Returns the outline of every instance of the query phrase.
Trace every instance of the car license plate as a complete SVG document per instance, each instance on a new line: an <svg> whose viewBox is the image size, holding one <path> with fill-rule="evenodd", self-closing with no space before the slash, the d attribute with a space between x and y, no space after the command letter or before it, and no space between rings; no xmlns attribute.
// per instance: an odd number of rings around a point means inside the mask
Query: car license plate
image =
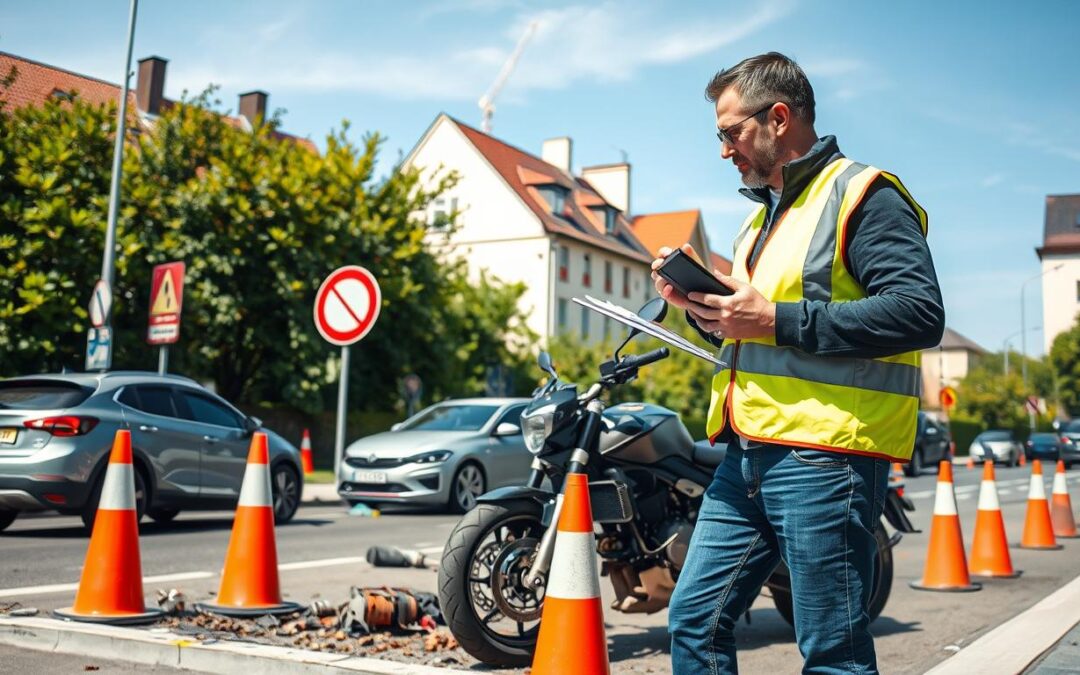
<svg viewBox="0 0 1080 675"><path fill-rule="evenodd" d="M387 476L384 472L364 471L356 472L355 479L358 482L364 483L385 484L387 481Z"/></svg>
<svg viewBox="0 0 1080 675"><path fill-rule="evenodd" d="M0 428L0 443L5 444L15 444L18 433L18 428Z"/></svg>

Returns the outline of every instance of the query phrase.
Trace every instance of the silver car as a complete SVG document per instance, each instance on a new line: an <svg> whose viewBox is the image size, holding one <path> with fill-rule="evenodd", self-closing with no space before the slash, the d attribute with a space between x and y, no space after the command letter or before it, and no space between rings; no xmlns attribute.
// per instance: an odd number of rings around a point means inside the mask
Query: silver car
<svg viewBox="0 0 1080 675"><path fill-rule="evenodd" d="M1018 466L1023 450L1023 446L1016 438L1014 432L1007 430L987 430L978 434L972 442L969 450L969 454L975 462L982 463L987 460L991 460L996 464L1006 465L1012 467Z"/></svg>
<svg viewBox="0 0 1080 675"><path fill-rule="evenodd" d="M457 513L467 511L476 504L476 498L492 488L522 483L527 479L533 457L525 448L519 418L530 399L520 398L476 398L445 401L425 409L388 431L357 440L346 448L340 476L339 494L350 503L402 503L446 506Z"/></svg>
<svg viewBox="0 0 1080 675"><path fill-rule="evenodd" d="M303 487L299 451L293 445L189 378L150 372L120 372L46 375L13 378L0 381L0 531L24 511L50 510L81 516L88 529L92 526L109 453L117 429L131 431L138 516L145 513L161 523L171 520L183 509L232 509L238 499L253 431L267 432L276 522L286 522L295 514Z"/></svg>

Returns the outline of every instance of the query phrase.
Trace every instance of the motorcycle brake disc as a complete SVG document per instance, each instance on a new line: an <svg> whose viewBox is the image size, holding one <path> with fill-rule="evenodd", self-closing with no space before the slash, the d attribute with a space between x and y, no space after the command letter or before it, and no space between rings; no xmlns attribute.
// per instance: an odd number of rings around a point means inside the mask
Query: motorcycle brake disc
<svg viewBox="0 0 1080 675"><path fill-rule="evenodd" d="M538 539L526 537L514 541L506 545L496 558L491 568L491 587L495 604L503 615L512 621L523 622L540 620L543 605L542 598L537 597L536 589L529 588L524 581L524 577L532 563L538 544Z"/></svg>

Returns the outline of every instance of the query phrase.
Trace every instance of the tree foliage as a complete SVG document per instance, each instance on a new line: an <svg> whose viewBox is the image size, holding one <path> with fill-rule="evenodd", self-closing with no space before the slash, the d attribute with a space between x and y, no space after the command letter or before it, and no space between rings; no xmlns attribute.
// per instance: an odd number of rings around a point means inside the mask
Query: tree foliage
<svg viewBox="0 0 1080 675"><path fill-rule="evenodd" d="M1025 435L1030 427L1030 420L1024 402L1029 395L1036 395L1047 399L1050 405L1045 415L1038 415L1036 421L1038 428L1047 427L1055 412L1053 405L1053 375L1048 364L1043 360L1028 359L1028 387L1024 386L1019 355L1011 354L1008 374L1004 370L1004 354L996 353L981 357L957 386L958 398L956 419L975 422L985 429L1013 429Z"/></svg>
<svg viewBox="0 0 1080 675"><path fill-rule="evenodd" d="M390 409L396 401L400 378L411 371L420 375L432 397L479 393L488 367L494 362L519 368L534 337L527 330L515 304L525 289L487 278L470 281L463 263L442 261L424 245L426 206L456 179L448 173L432 191L422 188L418 171L398 167L385 178L374 175L382 139L376 132L350 142L347 124L327 137L323 154L278 134L274 118L249 133L217 113L208 94L169 107L147 128L132 132L125 155L114 286L114 368L154 369L157 352L145 343L152 266L179 259L186 263L182 334L170 357L170 369L213 384L228 399L257 403L281 402L311 411L327 407L335 392L338 350L321 339L313 326L312 307L317 286L330 271L343 264L362 264L379 278L383 303L377 327L352 349L350 400L353 408ZM0 112L0 376L82 367L90 289L100 273L116 107L97 107L73 100Z"/></svg>
<svg viewBox="0 0 1080 675"><path fill-rule="evenodd" d="M1049 357L1057 379L1057 394L1062 405L1068 413L1074 416L1080 415L1080 315L1070 329L1057 335L1052 344Z"/></svg>

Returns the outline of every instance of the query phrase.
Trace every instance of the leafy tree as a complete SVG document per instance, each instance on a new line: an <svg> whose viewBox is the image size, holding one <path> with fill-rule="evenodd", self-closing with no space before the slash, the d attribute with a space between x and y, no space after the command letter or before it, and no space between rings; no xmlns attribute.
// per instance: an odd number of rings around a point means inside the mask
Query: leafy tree
<svg viewBox="0 0 1080 675"><path fill-rule="evenodd" d="M328 137L322 155L277 133L275 118L248 133L211 110L210 92L172 106L130 142L125 158L114 295L115 367L155 368L156 354L144 342L152 266L181 259L186 266L182 334L170 357L170 370L211 382L229 399L254 403L282 402L310 411L333 407L338 351L320 339L313 325L312 306L319 282L342 264L363 264L379 279L383 301L378 325L352 351L350 404L352 408L386 410L396 398L399 378L416 371L434 398L478 391L491 362L521 367L526 347L536 339L525 328L515 304L524 289L484 278L471 284L462 265L442 262L424 244L427 204L457 178L446 174L433 191L422 189L418 170L396 169L386 178L373 175L382 138L370 133L357 145L347 139L348 124ZM99 274L116 106L92 107L76 99L71 103L52 102L0 114L0 304L0 376L82 366L89 290Z"/></svg>
<svg viewBox="0 0 1080 675"><path fill-rule="evenodd" d="M1003 366L1004 354L997 353L983 356L961 381L958 386L958 402L955 419L979 423L984 428L1013 429L1024 435L1030 428L1030 421L1024 403L1028 395L1037 395L1052 401L1053 375L1046 361L1028 359L1028 388L1024 386L1018 361L1021 357L1014 355L1010 356L1010 369L1006 376ZM1046 415L1036 416L1037 428L1048 427L1055 411L1052 403Z"/></svg>
<svg viewBox="0 0 1080 675"><path fill-rule="evenodd" d="M1056 336L1052 344L1049 357L1057 379L1057 394L1064 409L1071 415L1080 415L1080 315L1072 328Z"/></svg>

